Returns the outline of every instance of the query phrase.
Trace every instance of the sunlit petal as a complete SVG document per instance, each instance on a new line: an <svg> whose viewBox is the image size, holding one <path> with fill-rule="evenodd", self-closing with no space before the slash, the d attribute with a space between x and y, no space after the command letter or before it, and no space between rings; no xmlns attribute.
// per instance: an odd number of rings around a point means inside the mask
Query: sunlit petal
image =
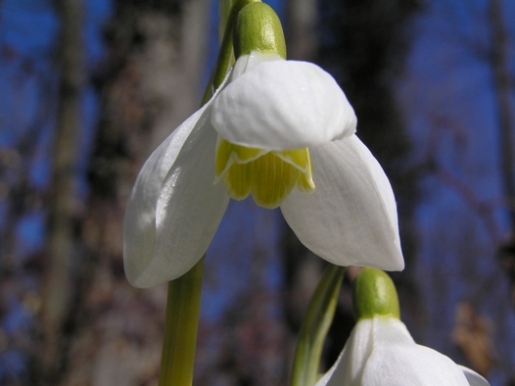
<svg viewBox="0 0 515 386"><path fill-rule="evenodd" d="M346 385L354 385L362 378L363 366L367 358L371 355L373 348L373 332L374 326L372 320L365 320L359 322L352 331L344 349L338 359L329 372L333 375L326 382L327 386ZM316 386L322 386L318 384Z"/></svg>
<svg viewBox="0 0 515 386"><path fill-rule="evenodd" d="M434 350L415 343L404 325L399 319L379 316L369 319L362 319L358 321L349 338L342 353L334 365L321 379L316 386L424 386L489 386L488 382L478 375L470 370L457 365L450 359ZM485 383L473 383L471 379L475 381L482 379Z"/></svg>
<svg viewBox="0 0 515 386"><path fill-rule="evenodd" d="M217 133L209 127L202 109L184 123L166 139L145 164L137 180L128 204L124 224L124 261L126 274L130 282L137 287L149 287L175 278L185 273L201 258L215 233L228 202L228 198L222 186L214 186L214 155Z"/></svg>
<svg viewBox="0 0 515 386"><path fill-rule="evenodd" d="M387 386L410 386L414 385L423 386L468 386L468 383L460 368L450 359L434 350L414 343L402 322L395 318L373 318L374 328L373 343L374 349L366 361L363 371L363 376L360 384L364 386L382 385Z"/></svg>
<svg viewBox="0 0 515 386"><path fill-rule="evenodd" d="M161 282L172 280L186 273L203 255L207 249L219 225L228 204L229 199L223 186L214 184L214 167L215 147L217 134L212 128L206 127L206 121L202 122L203 117L199 123L203 123L198 131L194 130L189 138L188 149L184 146L165 179L157 204L156 217L157 239L155 250L154 264L149 265L145 273L155 282L158 274Z"/></svg>
<svg viewBox="0 0 515 386"><path fill-rule="evenodd" d="M164 180L171 166L177 157L182 147L189 137L204 110L200 109L169 135L166 139L149 157L142 168L135 183L128 201L124 221L123 249L125 272L130 283L137 286L139 278L153 258L156 239L156 209L158 200Z"/></svg>
<svg viewBox="0 0 515 386"><path fill-rule="evenodd" d="M310 148L313 171L313 179L316 187L313 193L308 195L294 190L281 206L284 215L288 223L304 245L321 257L332 263L345 266L354 265L375 267L388 270L402 270L404 265L399 239L397 220L396 204L390 183L379 164L358 138L355 135L336 141Z"/></svg>
<svg viewBox="0 0 515 386"><path fill-rule="evenodd" d="M261 63L238 77L225 88L214 101L211 118L213 125L220 135L230 142L246 146L276 150L295 149L327 142L354 133L356 125L356 116L345 96L333 78L319 67L310 63L279 60L274 60Z"/></svg>

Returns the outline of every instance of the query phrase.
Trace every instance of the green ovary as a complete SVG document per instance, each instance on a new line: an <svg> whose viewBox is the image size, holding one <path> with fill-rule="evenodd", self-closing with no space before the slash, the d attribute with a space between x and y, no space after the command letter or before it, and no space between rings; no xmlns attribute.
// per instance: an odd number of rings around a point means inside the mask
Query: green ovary
<svg viewBox="0 0 515 386"><path fill-rule="evenodd" d="M220 138L217 145L215 162L216 174L216 183L223 179L230 197L236 200L244 200L250 193L257 205L267 208L275 208L279 206L295 187L300 191L309 193L314 191L315 187L313 182L309 152L308 148L280 151L273 151L236 145Z"/></svg>

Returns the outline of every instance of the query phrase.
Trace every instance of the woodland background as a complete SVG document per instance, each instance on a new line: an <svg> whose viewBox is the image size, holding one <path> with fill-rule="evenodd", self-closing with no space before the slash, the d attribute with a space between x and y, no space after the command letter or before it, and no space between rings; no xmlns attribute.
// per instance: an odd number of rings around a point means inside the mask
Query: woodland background
<svg viewBox="0 0 515 386"><path fill-rule="evenodd" d="M157 385L166 293L165 285L147 290L133 289L125 280L122 263L121 226L127 196L143 161L162 139L197 108L217 50L217 1L212 0L0 0L0 385L144 386ZM392 275L399 288L403 318L415 339L486 375L494 386L515 385L515 162L513 157L515 121L515 2L511 0L269 0L284 22L290 59L312 60L334 75L359 115L358 134L382 164L392 182L398 202L406 271ZM270 386L287 384L296 336L304 310L325 263L301 246L278 212L262 209L248 201L232 202L206 258L195 384L209 386ZM348 272L325 353L326 368L337 357L354 323L350 307L351 268Z"/></svg>

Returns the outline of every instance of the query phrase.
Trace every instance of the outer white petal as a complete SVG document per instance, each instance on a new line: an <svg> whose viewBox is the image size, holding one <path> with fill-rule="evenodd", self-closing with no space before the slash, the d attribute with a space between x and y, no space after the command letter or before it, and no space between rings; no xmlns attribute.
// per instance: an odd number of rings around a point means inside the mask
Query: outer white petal
<svg viewBox="0 0 515 386"><path fill-rule="evenodd" d="M338 386L357 385L362 376L362 372L367 359L371 355L373 347L373 323L371 319L358 322L352 331L343 351L338 359L333 366L321 379L316 386Z"/></svg>
<svg viewBox="0 0 515 386"><path fill-rule="evenodd" d="M261 63L238 77L223 90L213 104L211 122L220 135L230 142L251 147L257 147L275 150L294 149L322 143L355 133L356 117L344 94L330 75L319 67L311 63L279 60Z"/></svg>
<svg viewBox="0 0 515 386"><path fill-rule="evenodd" d="M466 367L459 365L457 366L461 369L468 381L470 386L490 386L489 382L483 377L476 372Z"/></svg>
<svg viewBox="0 0 515 386"><path fill-rule="evenodd" d="M336 265L347 266L351 265L376 267L387 270L403 270L404 264L399 239L395 198L390 184L380 165L362 142L353 135L340 140L310 148L314 182L316 187L312 194L301 193L294 190L281 206L285 218L302 243L319 256Z"/></svg>
<svg viewBox="0 0 515 386"><path fill-rule="evenodd" d="M374 318L373 350L366 363L360 384L364 386L373 386L377 385L390 386L468 386L468 382L460 368L449 358L427 347L418 345L412 340L403 323L396 319L390 318Z"/></svg>
<svg viewBox="0 0 515 386"><path fill-rule="evenodd" d="M330 370L323 375L318 381L315 386L326 386L333 376L334 370L335 370L334 365ZM339 382L341 386L342 384L343 386L343 382Z"/></svg>
<svg viewBox="0 0 515 386"><path fill-rule="evenodd" d="M467 386L468 383L460 367L447 357L429 348L415 344L404 324L397 319L391 318L378 317L359 321L352 332L341 355L329 372L318 382L316 386L420 386ZM488 386L487 383L480 386Z"/></svg>
<svg viewBox="0 0 515 386"><path fill-rule="evenodd" d="M128 203L124 221L124 266L128 280L135 286L145 288L179 277L186 272L201 258L215 233L228 202L228 198L222 185L214 186L214 154L217 134L209 125L205 111L207 104L182 124L157 148L144 165L137 179Z"/></svg>

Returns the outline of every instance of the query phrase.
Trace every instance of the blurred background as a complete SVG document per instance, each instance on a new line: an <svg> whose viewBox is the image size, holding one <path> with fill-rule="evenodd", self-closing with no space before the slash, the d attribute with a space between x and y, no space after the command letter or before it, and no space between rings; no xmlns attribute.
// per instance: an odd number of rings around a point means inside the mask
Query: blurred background
<svg viewBox="0 0 515 386"><path fill-rule="evenodd" d="M197 108L217 52L217 0L0 0L0 385L149 386L157 384L163 329L166 285L142 291L131 287L123 275L121 227L126 200L138 171L149 153L180 123ZM312 60L336 77L359 116L358 133L384 167L396 192L406 269L392 275L400 293L403 319L417 342L434 348L486 376L494 386L515 386L515 163L514 159L515 103L515 2L511 0L267 0L283 20L290 59ZM303 313L325 263L304 248L285 223L279 210L259 209L251 200L232 202L206 258L195 384L210 386L270 386L287 384L296 337ZM336 359L353 325L349 288L355 270L349 269L324 354L325 368Z"/></svg>

